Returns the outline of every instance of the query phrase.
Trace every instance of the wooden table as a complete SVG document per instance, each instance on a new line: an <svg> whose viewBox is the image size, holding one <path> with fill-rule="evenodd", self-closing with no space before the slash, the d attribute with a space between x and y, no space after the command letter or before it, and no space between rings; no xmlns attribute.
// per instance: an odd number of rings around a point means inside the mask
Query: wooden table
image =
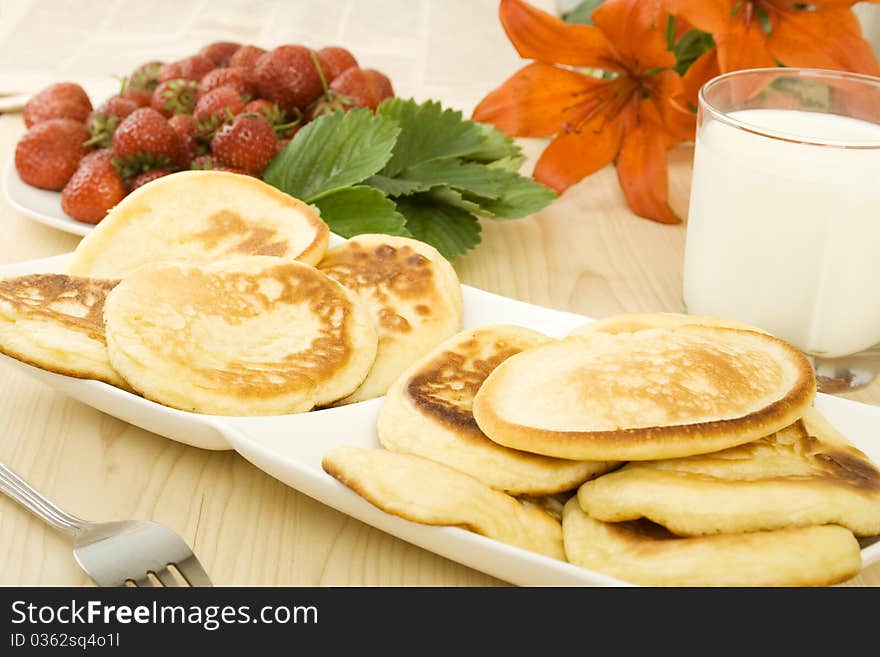
<svg viewBox="0 0 880 657"><path fill-rule="evenodd" d="M176 528L193 547L218 585L410 585L495 586L502 582L405 543L335 511L279 483L232 452L204 452L140 430L72 400L0 364L0 458L74 513L93 519L149 518ZM279 0L262 0L255 12L249 3L176 0L173 11L138 10L122 0L111 0L97 23L72 5L19 0L4 4L0 32L0 76L5 84L37 89L48 82L75 78L106 83L108 73L122 74L161 52L166 60L189 54L211 40L229 39L271 47L280 43L345 44L362 62L390 74L399 95L440 99L468 113L481 96L522 64L497 23L497 0L447 0L432 2L339 0L290 3ZM623 311L680 310L684 226L667 227L640 219L626 211L613 169L605 169L575 187L540 214L524 220L483 224L483 245L455 264L463 282L498 293L596 318ZM5 497L0 495L0 585L88 585L74 561L69 540L50 529ZM13 210L0 195L0 264L71 252L80 238L40 225ZM671 190L673 207L684 214L689 190L691 148L672 151ZM20 115L0 116L0 165L5 165L24 129ZM859 585L880 585L880 567L874 567L850 582ZM539 140L523 141L532 163L545 143ZM880 385L855 397L880 404ZM555 0L532 0L534 4L552 11Z"/></svg>
<svg viewBox="0 0 880 657"><path fill-rule="evenodd" d="M0 458L74 513L94 519L148 518L174 527L193 547L218 585L387 585L496 586L504 583L413 546L333 510L274 480L233 452L209 452L186 446L134 427L70 399L8 367L0 367ZM634 217L625 209L613 169L606 169L578 185L541 213L525 220L502 223L484 222L483 245L455 264L463 282L531 302L599 317L622 311L679 310L684 226L663 226ZM0 585L87 585L89 581L73 562L70 542L6 498L0 498ZM11 209L4 199L0 201L0 264L68 252L74 248L79 238L38 224ZM672 152L672 204L678 211L686 211L692 149L684 147ZM0 162L5 162L24 128L19 115L0 116ZM880 567L874 566L848 583L856 585L880 585ZM874 388L855 396L877 402L880 396ZM543 145L537 140L524 143L533 157Z"/></svg>

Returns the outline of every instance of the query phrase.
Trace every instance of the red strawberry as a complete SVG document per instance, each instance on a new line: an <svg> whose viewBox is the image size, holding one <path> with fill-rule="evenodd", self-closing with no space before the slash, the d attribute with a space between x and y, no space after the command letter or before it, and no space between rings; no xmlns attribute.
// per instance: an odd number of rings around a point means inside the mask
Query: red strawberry
<svg viewBox="0 0 880 657"><path fill-rule="evenodd" d="M191 162L199 155L203 153L207 150L207 146L201 141L198 126L192 115L186 114L178 114L169 119L169 124L177 134L179 146L178 151L178 155L175 161L178 167L185 169L190 168Z"/></svg>
<svg viewBox="0 0 880 657"><path fill-rule="evenodd" d="M139 174L130 180L128 187L130 192L154 180L173 173L173 169L153 169Z"/></svg>
<svg viewBox="0 0 880 657"><path fill-rule="evenodd" d="M253 71L253 76L261 96L275 102L284 110L290 112L297 108L303 108L320 96L323 89L321 80L309 49L298 45L282 45L260 57Z"/></svg>
<svg viewBox="0 0 880 657"><path fill-rule="evenodd" d="M241 68L250 73L253 69L258 59L268 51L253 45L243 45L229 58L228 66Z"/></svg>
<svg viewBox="0 0 880 657"><path fill-rule="evenodd" d="M224 125L217 133L211 144L212 152L224 165L241 169L260 175L275 155L276 138L273 126L262 116L254 114L240 114L229 124Z"/></svg>
<svg viewBox="0 0 880 657"><path fill-rule="evenodd" d="M68 118L58 118L40 122L33 126L17 143L15 153L15 164L18 174L25 183L39 188L57 191L62 189L77 169L80 161L87 151L85 143L90 136L82 123Z"/></svg>
<svg viewBox="0 0 880 657"><path fill-rule="evenodd" d="M135 103L139 107L149 107L152 100L153 92L146 89L135 89L125 88L120 94L121 97L125 99L130 100Z"/></svg>
<svg viewBox="0 0 880 657"><path fill-rule="evenodd" d="M331 92L344 96L350 100L353 107L367 107L374 111L381 101L387 98L394 97L394 92L389 78L380 72L372 69L362 69L355 67L347 70L332 82L329 87Z"/></svg>
<svg viewBox="0 0 880 657"><path fill-rule="evenodd" d="M162 82L177 78L182 78L199 82L205 75L216 67L213 61L204 55L197 54L178 61L163 65L159 69L157 76L159 82Z"/></svg>
<svg viewBox="0 0 880 657"><path fill-rule="evenodd" d="M126 88L141 90L153 91L158 84L158 76L159 70L163 63L158 61L151 61L141 65L130 74L126 81Z"/></svg>
<svg viewBox="0 0 880 657"><path fill-rule="evenodd" d="M117 96L112 96L91 113L86 123L86 127L91 137L87 142L87 146L95 146L101 148L109 148L112 144L112 136L120 121L138 108L136 102Z"/></svg>
<svg viewBox="0 0 880 657"><path fill-rule="evenodd" d="M279 139L276 143L276 154L281 152L292 140L292 136L291 138Z"/></svg>
<svg viewBox="0 0 880 657"><path fill-rule="evenodd" d="M177 159L179 146L177 134L163 115L151 108L139 108L122 121L113 136L113 148L117 156L117 164L123 177L130 177L138 172L156 168L166 167Z"/></svg>
<svg viewBox="0 0 880 657"><path fill-rule="evenodd" d="M298 110L294 119L288 122L286 113L278 107L278 105L265 99L256 99L246 104L244 112L261 115L268 120L275 130L278 136L288 137L292 136L299 127L302 120L302 115Z"/></svg>
<svg viewBox="0 0 880 657"><path fill-rule="evenodd" d="M37 123L52 119L67 118L82 122L86 121L92 109L92 104L87 94L80 85L68 82L64 82L51 85L43 89L28 100L23 111L26 127L30 128Z"/></svg>
<svg viewBox="0 0 880 657"><path fill-rule="evenodd" d="M94 160L103 160L112 163L115 156L115 154L111 148L102 148L88 152L82 159L81 159L78 166L80 167Z"/></svg>
<svg viewBox="0 0 880 657"><path fill-rule="evenodd" d="M153 94L150 107L168 117L178 114L191 114L194 110L199 89L199 83L186 79L178 78L159 83Z"/></svg>
<svg viewBox="0 0 880 657"><path fill-rule="evenodd" d="M79 221L96 224L106 216L106 212L126 196L126 189L113 164L106 159L96 157L82 163L64 187L61 196L61 207L66 214Z"/></svg>
<svg viewBox="0 0 880 657"><path fill-rule="evenodd" d="M198 101L193 115L200 127L202 132L207 133L213 132L221 125L230 120L232 116L239 114L244 110L244 103L239 95L233 88L224 86L215 89L202 96Z"/></svg>
<svg viewBox="0 0 880 657"><path fill-rule="evenodd" d="M340 47L326 47L317 51L317 58L326 82L328 85L342 73L350 68L358 66L358 62L348 49Z"/></svg>
<svg viewBox="0 0 880 657"><path fill-rule="evenodd" d="M218 67L224 67L229 65L229 58L242 46L239 43L224 41L209 43L198 52L207 57Z"/></svg>
<svg viewBox="0 0 880 657"><path fill-rule="evenodd" d="M200 97L217 88L224 86L232 87L241 97L253 97L255 91L255 87L246 70L242 68L234 67L216 69L207 74L202 80L199 87L199 95Z"/></svg>

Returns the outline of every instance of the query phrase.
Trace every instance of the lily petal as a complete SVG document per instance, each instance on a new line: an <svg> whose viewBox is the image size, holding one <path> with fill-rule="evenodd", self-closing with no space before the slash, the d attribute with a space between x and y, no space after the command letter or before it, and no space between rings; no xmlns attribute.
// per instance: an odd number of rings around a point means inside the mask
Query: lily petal
<svg viewBox="0 0 880 657"><path fill-rule="evenodd" d="M790 9L779 13L767 42L769 50L783 63L790 66L800 66L846 70L874 75L880 74L880 65L869 44L861 36L861 29L857 18L851 10L830 8L812 11Z"/></svg>
<svg viewBox="0 0 880 657"><path fill-rule="evenodd" d="M543 152L535 167L533 179L561 193L583 178L601 169L613 161L619 150L621 137L620 114L610 119L604 115L598 115L578 132L564 133L553 140Z"/></svg>
<svg viewBox="0 0 880 657"><path fill-rule="evenodd" d="M543 63L535 62L521 69L483 99L475 109L472 118L477 121L492 124L512 136L548 136L556 133L563 127L565 111L584 101L585 97L608 82L569 70Z"/></svg>
<svg viewBox="0 0 880 657"><path fill-rule="evenodd" d="M618 179L630 209L637 215L665 224L676 224L682 221L668 204L668 186L666 145L663 133L647 122L641 122L638 126L624 137L622 145L616 161Z"/></svg>
<svg viewBox="0 0 880 657"><path fill-rule="evenodd" d="M593 26L577 24L567 24L557 17L536 8L521 0L501 0L499 7L499 17L508 37L522 57L548 63L555 63L623 72L624 70L616 60L614 53L601 31Z"/></svg>
<svg viewBox="0 0 880 657"><path fill-rule="evenodd" d="M776 66L776 59L767 48L767 36L760 24L756 19L747 24L740 21L733 22L725 33L715 35L718 53L718 61L721 72L727 72L751 68L772 67Z"/></svg>
<svg viewBox="0 0 880 657"><path fill-rule="evenodd" d="M653 105L658 115L657 123L661 124L668 133L678 141L687 141L695 139L696 114L687 107L687 100L685 96L686 88L682 77L673 71L667 70L652 76L651 81L652 94L649 98L642 101L641 106Z"/></svg>
<svg viewBox="0 0 880 657"><path fill-rule="evenodd" d="M666 68L675 65L675 55L667 49L665 32L668 15L661 0L606 0L592 12L593 24L602 31L617 51L622 62L626 64L628 69L635 72L642 72L652 68Z"/></svg>
<svg viewBox="0 0 880 657"><path fill-rule="evenodd" d="M712 48L694 61L685 73L683 77L684 89L683 93L685 101L695 108L698 106L698 93L703 84L720 74L716 48Z"/></svg>
<svg viewBox="0 0 880 657"><path fill-rule="evenodd" d="M665 4L670 13L683 16L695 27L701 30L712 33L721 33L728 30L731 16L736 3L735 0L666 0Z"/></svg>

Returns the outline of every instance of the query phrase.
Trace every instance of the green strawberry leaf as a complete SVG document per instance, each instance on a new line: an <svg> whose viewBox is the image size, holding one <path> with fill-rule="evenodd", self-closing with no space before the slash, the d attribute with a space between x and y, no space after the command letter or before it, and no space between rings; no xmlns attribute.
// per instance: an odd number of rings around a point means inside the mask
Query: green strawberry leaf
<svg viewBox="0 0 880 657"><path fill-rule="evenodd" d="M481 239L481 227L475 216L465 210L445 204L423 194L416 194L398 200L397 210L405 216L407 227L412 236L433 246L450 261L478 245Z"/></svg>
<svg viewBox="0 0 880 657"><path fill-rule="evenodd" d="M406 229L404 216L397 212L395 204L392 200L386 198L379 190L364 186L355 186L326 193L312 203L333 232L344 237L350 237L364 233L380 233L407 236L411 235Z"/></svg>
<svg viewBox="0 0 880 657"><path fill-rule="evenodd" d="M479 149L463 155L464 159L488 162L505 159L523 159L522 149L509 137L502 131L489 124L477 123L484 136L484 140Z"/></svg>
<svg viewBox="0 0 880 657"><path fill-rule="evenodd" d="M411 99L394 98L382 102L377 109L377 115L394 121L400 126L400 133L391 158L381 172L392 178L408 167L419 163L441 158L456 157L479 151L485 145L486 137L483 128L475 122L463 119L460 111L444 109L438 101L427 101L420 104Z"/></svg>
<svg viewBox="0 0 880 657"><path fill-rule="evenodd" d="M380 115L374 115L367 109L357 109L324 116L310 123L297 133L291 142L270 163L263 176L264 181L297 198L311 203L323 195L359 183L381 170L390 159L401 128L393 121Z"/></svg>
<svg viewBox="0 0 880 657"><path fill-rule="evenodd" d="M484 165L473 162L462 162L456 158L445 158L432 160L411 166L403 170L398 176L397 180L416 181L422 183L429 188L442 185L488 198L498 198L502 193L504 186L502 181L504 177L504 172L491 169Z"/></svg>
<svg viewBox="0 0 880 657"><path fill-rule="evenodd" d="M466 194L465 199L476 203L481 207L477 214L487 215L497 219L516 219L530 215L542 209L558 197L556 192L530 178L526 178L515 173L500 170L495 172L502 176L502 185L503 189L500 197L494 199Z"/></svg>
<svg viewBox="0 0 880 657"><path fill-rule="evenodd" d="M431 186L415 180L407 180L385 176L381 174L377 174L366 179L363 183L377 189L390 196L403 196L418 192L427 191Z"/></svg>

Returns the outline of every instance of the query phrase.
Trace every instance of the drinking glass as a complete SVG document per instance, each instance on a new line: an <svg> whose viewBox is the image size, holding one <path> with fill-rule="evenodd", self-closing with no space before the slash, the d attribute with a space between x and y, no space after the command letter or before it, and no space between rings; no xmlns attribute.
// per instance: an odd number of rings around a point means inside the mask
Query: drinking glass
<svg viewBox="0 0 880 657"><path fill-rule="evenodd" d="M699 94L696 146L686 239L683 294L688 313L729 317L760 327L795 345L812 359L821 391L836 392L863 386L880 371L880 105L880 78L836 71L789 68L743 70L718 76L705 84Z"/></svg>

